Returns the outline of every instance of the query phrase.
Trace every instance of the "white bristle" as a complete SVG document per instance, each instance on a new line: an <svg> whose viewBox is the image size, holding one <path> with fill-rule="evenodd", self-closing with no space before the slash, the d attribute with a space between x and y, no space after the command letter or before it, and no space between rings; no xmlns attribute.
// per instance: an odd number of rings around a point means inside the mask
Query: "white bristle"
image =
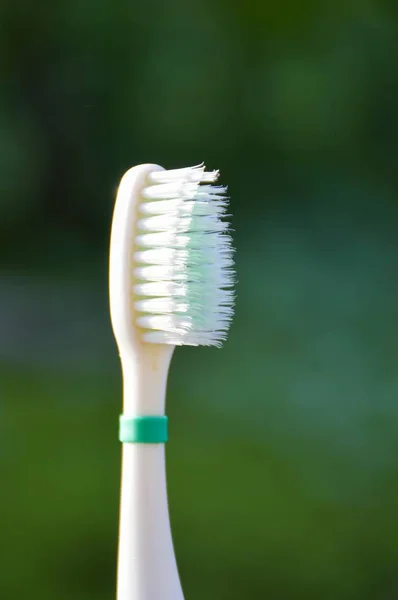
<svg viewBox="0 0 398 600"><path fill-rule="evenodd" d="M171 200L147 202L139 204L139 212L144 215L189 215L195 210L195 214L200 215L219 215L225 213L227 205L227 199L218 199L211 202L200 200L191 200L169 199Z"/></svg>
<svg viewBox="0 0 398 600"><path fill-rule="evenodd" d="M137 316L137 325L143 329L142 336L144 341L157 344L192 345L211 345L220 346L226 337L233 314L234 294L233 288L235 281L232 241L229 231L229 223L224 219L227 208L226 187L213 185L218 179L219 171L206 172L203 164L194 167L167 171L153 171L148 178L149 184L143 189L138 211L141 216L138 221L133 260L134 294L134 305Z"/></svg>
<svg viewBox="0 0 398 600"><path fill-rule="evenodd" d="M219 171L206 172L203 163L193 167L164 171L156 171L150 174L149 178L150 184L165 183L184 180L189 182L208 183L213 183L218 179Z"/></svg>
<svg viewBox="0 0 398 600"><path fill-rule="evenodd" d="M229 226L227 222L221 221L217 215L205 216L186 216L185 214L175 215L171 215L161 214L163 215L149 217L138 220L137 225L138 229L142 232L154 233L155 232L164 232L185 233L205 232L209 233L225 231Z"/></svg>

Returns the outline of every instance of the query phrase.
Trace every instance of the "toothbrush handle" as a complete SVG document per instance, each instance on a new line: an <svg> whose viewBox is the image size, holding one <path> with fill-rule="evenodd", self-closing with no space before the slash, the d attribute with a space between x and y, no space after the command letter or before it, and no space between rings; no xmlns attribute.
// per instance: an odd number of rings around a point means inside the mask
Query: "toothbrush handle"
<svg viewBox="0 0 398 600"><path fill-rule="evenodd" d="M134 444L123 443L122 472L118 566L117 600L184 600L174 553L168 511L165 465L165 451L164 444Z"/></svg>

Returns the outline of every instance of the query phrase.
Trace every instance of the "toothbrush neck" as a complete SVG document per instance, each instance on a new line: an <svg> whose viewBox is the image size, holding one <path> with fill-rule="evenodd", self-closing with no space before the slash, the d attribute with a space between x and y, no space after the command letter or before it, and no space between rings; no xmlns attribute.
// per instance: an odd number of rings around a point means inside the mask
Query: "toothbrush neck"
<svg viewBox="0 0 398 600"><path fill-rule="evenodd" d="M154 346L154 349L146 347L145 351L136 356L130 353L123 357L122 355L122 363L124 387L123 394L124 398L123 405L123 414L127 416L143 415L141 416L160 415L165 415L165 403L168 371L174 348L171 346Z"/></svg>

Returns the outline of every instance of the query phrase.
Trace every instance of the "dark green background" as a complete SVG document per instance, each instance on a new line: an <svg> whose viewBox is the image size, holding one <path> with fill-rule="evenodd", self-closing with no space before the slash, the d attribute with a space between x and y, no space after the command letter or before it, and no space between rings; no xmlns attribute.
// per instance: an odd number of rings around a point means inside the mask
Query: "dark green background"
<svg viewBox="0 0 398 600"><path fill-rule="evenodd" d="M398 5L375 0L291 1L234 0L150 1L71 0L48 3L3 0L0 6L0 67L2 79L0 106L0 599L99 600L114 598L120 456L116 427L121 406L121 375L109 322L107 299L107 260L109 229L116 188L123 172L133 164L153 161L171 169L205 161L209 168L219 168L230 189L239 282L236 319L224 349L178 349L173 360L168 399L171 434L168 457L170 507L177 555L187 600L316 600L390 600L398 595L398 426L398 176Z"/></svg>

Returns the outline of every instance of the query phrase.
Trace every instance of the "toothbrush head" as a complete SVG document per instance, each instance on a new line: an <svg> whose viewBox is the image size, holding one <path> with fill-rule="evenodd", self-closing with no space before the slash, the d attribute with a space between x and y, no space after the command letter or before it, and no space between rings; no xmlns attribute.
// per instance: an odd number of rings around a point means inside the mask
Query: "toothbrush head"
<svg viewBox="0 0 398 600"><path fill-rule="evenodd" d="M233 314L235 276L232 243L227 216L228 200L225 187L215 185L219 175L218 171L206 172L204 165L167 171L156 165L142 165L129 170L121 181L116 202L112 230L110 266L110 288L112 321L117 339L133 337L146 344L193 345L221 346L227 335Z"/></svg>

